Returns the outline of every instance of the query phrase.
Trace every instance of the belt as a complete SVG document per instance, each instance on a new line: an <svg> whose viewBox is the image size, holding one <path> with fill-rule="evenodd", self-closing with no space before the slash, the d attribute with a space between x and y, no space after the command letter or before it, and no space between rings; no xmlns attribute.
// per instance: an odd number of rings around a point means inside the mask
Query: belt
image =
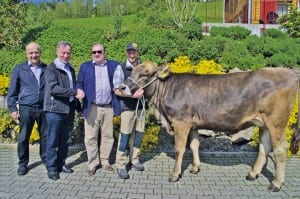
<svg viewBox="0 0 300 199"><path fill-rule="evenodd" d="M94 105L100 107L112 107L112 105L110 104L101 104L91 103Z"/></svg>

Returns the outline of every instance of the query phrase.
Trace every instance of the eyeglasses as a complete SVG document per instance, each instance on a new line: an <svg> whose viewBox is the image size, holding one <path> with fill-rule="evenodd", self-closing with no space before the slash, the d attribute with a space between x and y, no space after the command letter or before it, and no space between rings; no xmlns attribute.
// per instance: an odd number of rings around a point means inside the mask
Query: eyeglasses
<svg viewBox="0 0 300 199"><path fill-rule="evenodd" d="M97 54L95 53L101 54L105 52L103 50L99 50L97 51L92 51L93 54Z"/></svg>

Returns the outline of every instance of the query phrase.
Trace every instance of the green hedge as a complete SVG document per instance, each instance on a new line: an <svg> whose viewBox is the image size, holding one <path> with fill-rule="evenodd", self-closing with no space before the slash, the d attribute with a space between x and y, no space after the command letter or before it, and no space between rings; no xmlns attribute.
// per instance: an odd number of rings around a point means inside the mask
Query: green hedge
<svg viewBox="0 0 300 199"><path fill-rule="evenodd" d="M56 45L59 41L64 40L69 41L73 46L73 52L71 62L77 71L81 63L91 59L91 45L96 42L103 43L107 48L107 52L108 58L114 59L123 62L125 58L124 48L129 41L134 41L139 43L141 48L141 60L153 60L159 64L171 62L180 55L188 55L194 64L205 59L212 60L223 65L229 69L237 67L243 70L258 68L268 66L276 67L280 66L287 67L300 67L300 40L298 39L289 37L284 33L276 29L266 30L261 37L250 35L249 30L238 26L230 27L212 27L210 36L202 36L201 22L197 21L191 23L180 28L169 27L159 28L148 26L145 21L148 20L135 16L129 16L127 17L118 17L104 18L59 20L55 21L47 28L38 33L35 41L39 43L42 47L42 60L46 63L52 62L56 56ZM14 66L26 59L23 48L17 48L12 50L0 49L1 60L0 65L0 73L11 73Z"/></svg>

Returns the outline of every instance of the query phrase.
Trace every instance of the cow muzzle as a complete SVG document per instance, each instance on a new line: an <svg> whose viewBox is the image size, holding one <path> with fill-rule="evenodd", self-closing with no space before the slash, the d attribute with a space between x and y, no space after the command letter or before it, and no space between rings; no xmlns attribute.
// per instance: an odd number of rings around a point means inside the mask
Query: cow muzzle
<svg viewBox="0 0 300 199"><path fill-rule="evenodd" d="M124 84L120 84L119 87L120 92L121 90L122 95L127 96L132 96L133 94L130 89L128 85Z"/></svg>

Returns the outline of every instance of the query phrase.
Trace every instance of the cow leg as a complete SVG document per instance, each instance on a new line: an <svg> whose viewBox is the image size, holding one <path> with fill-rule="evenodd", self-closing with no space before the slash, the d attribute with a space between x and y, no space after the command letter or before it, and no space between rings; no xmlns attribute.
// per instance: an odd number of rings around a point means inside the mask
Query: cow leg
<svg viewBox="0 0 300 199"><path fill-rule="evenodd" d="M246 177L246 179L250 181L254 181L258 176L261 172L263 168L267 161L267 157L269 153L272 149L270 135L269 131L264 127L263 127L259 129L260 137L259 151L258 154L256 161L253 167L252 166L252 171Z"/></svg>
<svg viewBox="0 0 300 199"><path fill-rule="evenodd" d="M280 191L280 189L283 183L284 183L285 175L286 161L288 146L288 144L286 140L285 134L280 134L283 136L278 136L278 134L270 139L272 139L273 150L275 162L275 174L274 178L271 183L269 187L268 187L271 191L275 192ZM282 131L283 132L284 132L283 128Z"/></svg>
<svg viewBox="0 0 300 199"><path fill-rule="evenodd" d="M199 149L200 143L199 136L197 131L191 131L190 134L191 141L190 144L190 148L192 152L193 157L192 170L191 168L190 173L196 174L199 173L200 169L200 164Z"/></svg>
<svg viewBox="0 0 300 199"><path fill-rule="evenodd" d="M185 151L187 141L189 133L189 132L191 128L186 125L186 123L175 121L173 127L174 127L175 137L175 148L176 152L175 163L173 170L170 177L169 176L169 181L172 182L178 181L181 176L181 170L183 155Z"/></svg>

